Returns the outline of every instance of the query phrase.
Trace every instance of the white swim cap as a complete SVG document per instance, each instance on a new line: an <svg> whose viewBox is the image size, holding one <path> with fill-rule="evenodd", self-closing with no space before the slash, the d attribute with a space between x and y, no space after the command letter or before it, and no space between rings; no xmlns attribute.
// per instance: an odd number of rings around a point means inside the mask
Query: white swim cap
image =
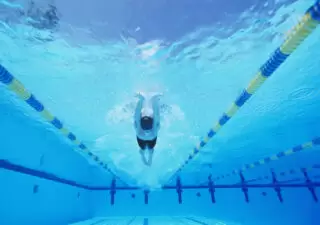
<svg viewBox="0 0 320 225"><path fill-rule="evenodd" d="M145 107L147 108L143 108L141 112L141 117L145 117L143 116L149 117L153 117L153 110L151 108Z"/></svg>

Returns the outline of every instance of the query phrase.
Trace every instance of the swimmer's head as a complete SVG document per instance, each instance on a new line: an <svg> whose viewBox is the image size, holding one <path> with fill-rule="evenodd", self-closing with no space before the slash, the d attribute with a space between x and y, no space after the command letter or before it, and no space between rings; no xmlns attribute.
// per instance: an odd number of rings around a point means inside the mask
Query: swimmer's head
<svg viewBox="0 0 320 225"><path fill-rule="evenodd" d="M142 116L141 119L141 128L144 130L151 130L153 126L153 118L148 116Z"/></svg>
<svg viewBox="0 0 320 225"><path fill-rule="evenodd" d="M142 108L141 113L141 117L146 117L144 116L149 117L153 118L153 110L151 108L145 107L147 108Z"/></svg>

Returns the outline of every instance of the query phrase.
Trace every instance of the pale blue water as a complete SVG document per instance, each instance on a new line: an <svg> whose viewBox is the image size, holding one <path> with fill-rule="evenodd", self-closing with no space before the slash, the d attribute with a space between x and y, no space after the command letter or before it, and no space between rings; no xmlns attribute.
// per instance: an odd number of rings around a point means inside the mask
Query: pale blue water
<svg viewBox="0 0 320 225"><path fill-rule="evenodd" d="M283 42L291 28L296 24L315 0L285 1L208 1L165 1L123 0L115 2L98 0L90 1L35 1L33 12L29 1L1 1L0 5L0 63L16 78L55 116L71 131L121 179L117 184L151 189L149 204L144 206L142 191L117 191L115 205L111 207L109 191L87 190L14 172L4 168L0 170L1 185L0 200L0 224L70 224L87 220L78 224L172 224L261 225L268 224L315 225L320 222L320 206L314 202L308 188L283 190L284 203L280 203L274 189L249 189L250 203L245 203L241 189L216 189L216 204L212 204L208 190L183 190L183 204L179 204L175 190L160 190L161 185L175 185L176 176L172 176L202 139L248 84L261 66ZM229 174L234 170L302 144L307 143L320 136L319 121L320 98L319 87L320 31L319 26L260 88L238 112L179 174L183 185L207 185L209 174L214 178ZM0 82L0 159L90 186L110 186L113 176L66 139L24 102L19 99L4 85ZM138 91L158 91L163 93L161 113L161 126L152 167L146 167L141 163L132 120L136 100L133 94ZM279 180L294 183L305 182L300 168L314 167L309 173L311 180L319 182L320 168L319 146L315 146L243 172L251 184L272 183L270 169L275 170ZM50 3L57 7L58 21L43 16ZM239 175L217 180L216 184L234 184L240 181Z"/></svg>

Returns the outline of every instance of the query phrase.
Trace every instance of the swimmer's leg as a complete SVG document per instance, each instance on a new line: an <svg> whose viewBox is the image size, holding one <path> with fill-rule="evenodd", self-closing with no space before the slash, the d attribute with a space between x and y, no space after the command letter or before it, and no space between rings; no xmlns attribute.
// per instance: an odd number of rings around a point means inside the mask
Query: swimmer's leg
<svg viewBox="0 0 320 225"><path fill-rule="evenodd" d="M146 159L145 152L145 150L141 149L140 148L140 152L139 150L141 157L141 159L144 164L148 166L149 165Z"/></svg>
<svg viewBox="0 0 320 225"><path fill-rule="evenodd" d="M144 141L140 139L137 137L137 141L140 148L139 153L140 153L142 162L146 165L148 165L145 154L145 150L143 149L146 149L147 146L146 141Z"/></svg>
<svg viewBox="0 0 320 225"><path fill-rule="evenodd" d="M150 167L152 164L153 155L154 149L149 149L149 153L148 162L147 162Z"/></svg>
<svg viewBox="0 0 320 225"><path fill-rule="evenodd" d="M154 146L155 147L157 142L157 138L153 139L155 140L148 141L148 147L149 153L148 162L149 166L151 166L153 157L154 150Z"/></svg>

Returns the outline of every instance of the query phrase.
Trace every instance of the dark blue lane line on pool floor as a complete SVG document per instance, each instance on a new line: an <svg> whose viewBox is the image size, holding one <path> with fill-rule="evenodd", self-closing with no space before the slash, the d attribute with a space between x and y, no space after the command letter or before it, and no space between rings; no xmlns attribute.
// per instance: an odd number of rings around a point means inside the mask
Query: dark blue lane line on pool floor
<svg viewBox="0 0 320 225"><path fill-rule="evenodd" d="M6 160L0 160L0 168L1 168L16 172L33 176L49 180L53 181L72 186L89 190L94 190L95 188L96 187L91 187L86 185L80 184L74 181L61 178L53 174L42 171L37 170L29 168L19 165L12 163Z"/></svg>
<svg viewBox="0 0 320 225"><path fill-rule="evenodd" d="M132 224L133 222L136 218L137 217L133 217L127 224L128 225Z"/></svg>
<svg viewBox="0 0 320 225"><path fill-rule="evenodd" d="M89 225L108 225L104 222L106 222L111 219L103 219L99 220ZM137 217L133 217L132 220L131 218L127 224L128 225L132 224L133 222L136 218Z"/></svg>
<svg viewBox="0 0 320 225"><path fill-rule="evenodd" d="M89 225L98 225L102 223L103 222L107 221L107 219L103 219L99 220Z"/></svg>
<svg viewBox="0 0 320 225"><path fill-rule="evenodd" d="M143 225L149 225L149 219L148 218L144 218Z"/></svg>
<svg viewBox="0 0 320 225"><path fill-rule="evenodd" d="M197 223L203 225L210 225L206 223L195 219L190 217L186 217L186 219Z"/></svg>

